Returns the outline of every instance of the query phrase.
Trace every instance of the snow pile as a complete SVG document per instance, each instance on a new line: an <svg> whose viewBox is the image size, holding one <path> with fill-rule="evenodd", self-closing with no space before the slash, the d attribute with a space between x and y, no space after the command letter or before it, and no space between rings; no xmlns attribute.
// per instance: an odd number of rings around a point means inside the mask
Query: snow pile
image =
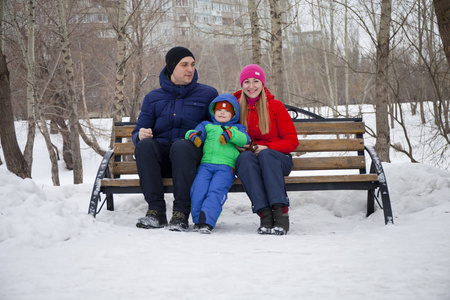
<svg viewBox="0 0 450 300"><path fill-rule="evenodd" d="M61 192L65 190L62 188L52 191L45 191L34 183L32 179L22 179L0 167L0 200L0 242L8 241L17 245L32 245L43 247L55 242L67 241L72 237L78 235L89 223L93 223L92 219L81 213L78 206L75 202L65 199Z"/></svg>
<svg viewBox="0 0 450 300"><path fill-rule="evenodd" d="M388 164L385 165L385 172L389 174L388 181L388 186L390 191L390 195L394 206L393 210L398 215L411 214L428 208L450 203L450 172L441 170L431 166L422 164L417 164L407 163L402 165Z"/></svg>
<svg viewBox="0 0 450 300"><path fill-rule="evenodd" d="M255 233L260 219L251 212L250 202L245 193L231 193L212 235L201 235L195 232L177 233L166 230L146 230L135 228L136 220L146 213L146 204L142 195L115 195L115 211L102 210L95 220L87 212L93 184L101 158L82 143L84 184L73 185L71 173L60 163L60 187L52 187L48 155L43 137L37 134L35 145L33 179L21 179L7 171L5 165L0 166L0 300L24 299L43 300L75 299L268 299L377 299L389 298L400 300L423 299L450 300L450 171L446 171L449 156L442 157L440 168L432 167L433 159L421 164L411 164L403 154L391 152L392 163L384 164L394 218L394 225L385 226L383 212L379 209L366 219L367 191L329 191L289 192L291 229L287 236L262 236ZM414 138L415 153L418 158L431 158L427 130L410 130L425 133ZM20 146L24 146L26 139L26 127L23 122L16 122L16 129ZM109 132L111 120L95 120L96 125ZM167 216L171 216L173 196L166 194ZM367 126L374 127L372 110L363 116ZM403 136L398 126L392 130L393 143ZM407 125L420 126L416 116L408 116ZM98 141L105 149L110 142L106 134ZM51 136L55 145L61 149L61 137ZM373 144L373 138L367 137L366 144Z"/></svg>
<svg viewBox="0 0 450 300"><path fill-rule="evenodd" d="M255 233L259 220L251 211L250 203L246 195L241 193L230 194L216 228L211 235L203 235L193 232L177 233L166 230L144 230L135 228L136 220L145 213L146 206L142 195L115 195L116 212L103 210L94 220L87 212L92 183L54 187L28 180L22 180L0 167L0 299L144 299L274 299L379 299L387 297L395 299L450 299L450 235L450 172L421 164L404 163L400 164L384 164L391 196L395 225L384 226L383 212L378 209L370 218L365 217L366 191L290 192L291 204L290 216L291 230L287 236L262 236ZM172 196L167 194L168 212L170 217ZM261 281L271 283L261 287Z"/></svg>

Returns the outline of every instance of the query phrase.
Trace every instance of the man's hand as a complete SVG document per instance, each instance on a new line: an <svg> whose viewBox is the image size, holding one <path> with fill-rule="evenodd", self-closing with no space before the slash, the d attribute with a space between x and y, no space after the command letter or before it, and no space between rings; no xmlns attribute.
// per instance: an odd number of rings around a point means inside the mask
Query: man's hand
<svg viewBox="0 0 450 300"><path fill-rule="evenodd" d="M140 128L139 133L139 140L147 139L148 138L153 138L153 133L151 128L145 129L147 128Z"/></svg>

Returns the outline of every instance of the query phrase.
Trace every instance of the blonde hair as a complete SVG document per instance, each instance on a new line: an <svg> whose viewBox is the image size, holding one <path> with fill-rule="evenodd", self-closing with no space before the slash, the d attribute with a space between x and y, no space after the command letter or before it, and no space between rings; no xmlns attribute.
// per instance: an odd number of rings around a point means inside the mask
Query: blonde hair
<svg viewBox="0 0 450 300"><path fill-rule="evenodd" d="M256 108L259 120L259 128L262 135L264 135L268 133L270 129L270 116L268 106L267 96L266 95L264 87L261 92L259 100L256 103ZM240 116L239 120L242 125L248 126L247 121L248 109L247 102L247 98L244 92L242 91L239 104Z"/></svg>

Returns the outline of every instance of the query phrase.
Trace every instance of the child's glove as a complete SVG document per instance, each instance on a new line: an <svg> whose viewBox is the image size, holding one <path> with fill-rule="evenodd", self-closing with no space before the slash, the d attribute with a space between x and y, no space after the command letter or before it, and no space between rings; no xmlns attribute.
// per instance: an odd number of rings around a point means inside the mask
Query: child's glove
<svg viewBox="0 0 450 300"><path fill-rule="evenodd" d="M223 131L219 139L221 144L224 145L228 143L228 142L231 138L232 134L230 130L225 128L223 125L221 127Z"/></svg>
<svg viewBox="0 0 450 300"><path fill-rule="evenodd" d="M189 136L189 140L194 143L194 144L196 147L200 147L202 142L200 136L202 135L202 131L197 131L199 132L193 131Z"/></svg>

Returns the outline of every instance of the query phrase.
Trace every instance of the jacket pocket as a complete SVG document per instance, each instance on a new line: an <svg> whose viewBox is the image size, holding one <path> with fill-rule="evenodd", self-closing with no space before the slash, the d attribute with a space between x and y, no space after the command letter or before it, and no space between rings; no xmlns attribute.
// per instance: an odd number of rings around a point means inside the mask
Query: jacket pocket
<svg viewBox="0 0 450 300"><path fill-rule="evenodd" d="M197 107L198 108L204 109L207 105L207 104L197 101L187 100L186 102L185 100L185 105L193 108Z"/></svg>
<svg viewBox="0 0 450 300"><path fill-rule="evenodd" d="M184 104L184 113L187 118L198 123L208 118L208 111L207 113L208 105L205 103L195 101L189 100L191 101L185 101Z"/></svg>

